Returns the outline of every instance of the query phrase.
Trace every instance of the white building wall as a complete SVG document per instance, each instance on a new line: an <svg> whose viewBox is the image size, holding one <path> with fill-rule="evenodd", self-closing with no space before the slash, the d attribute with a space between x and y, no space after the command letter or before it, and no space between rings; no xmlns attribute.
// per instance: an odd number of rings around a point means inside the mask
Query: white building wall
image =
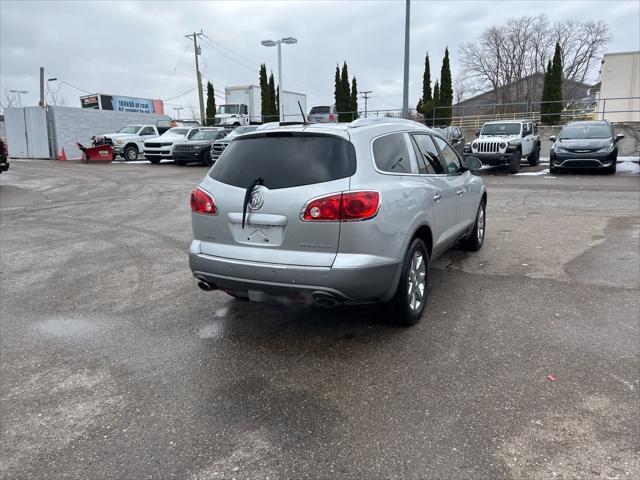
<svg viewBox="0 0 640 480"><path fill-rule="evenodd" d="M64 147L67 159L80 159L82 155L75 142L79 142L85 146L91 146L91 136L115 132L123 126L130 124L155 124L159 121L167 122L171 119L167 116L92 109L86 109L71 107L49 106L50 128L52 130L53 146L58 157Z"/></svg>
<svg viewBox="0 0 640 480"><path fill-rule="evenodd" d="M601 85L598 106L599 117L614 122L640 122L640 98L631 99L622 97L640 97L640 52L605 53L600 76Z"/></svg>

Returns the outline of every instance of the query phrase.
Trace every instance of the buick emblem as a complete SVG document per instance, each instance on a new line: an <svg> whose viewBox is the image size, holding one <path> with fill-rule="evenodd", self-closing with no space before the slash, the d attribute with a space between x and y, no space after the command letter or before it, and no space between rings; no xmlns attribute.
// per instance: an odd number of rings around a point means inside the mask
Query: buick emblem
<svg viewBox="0 0 640 480"><path fill-rule="evenodd" d="M252 194L249 201L249 208L254 211L259 209L263 206L264 200L263 194L259 191L256 191L252 193Z"/></svg>

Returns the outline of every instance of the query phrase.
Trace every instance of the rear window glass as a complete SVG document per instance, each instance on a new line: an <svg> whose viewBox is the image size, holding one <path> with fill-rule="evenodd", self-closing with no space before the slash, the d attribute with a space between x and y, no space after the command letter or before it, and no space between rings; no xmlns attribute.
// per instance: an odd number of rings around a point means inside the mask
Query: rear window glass
<svg viewBox="0 0 640 480"><path fill-rule="evenodd" d="M373 143L373 151L375 163L378 169L385 172L396 173L412 173L411 161L409 156L409 152L404 134L400 133L396 134L392 134L377 138Z"/></svg>
<svg viewBox="0 0 640 480"><path fill-rule="evenodd" d="M330 107L328 106L315 106L317 107L313 107L310 112L312 114L326 114L330 113Z"/></svg>
<svg viewBox="0 0 640 480"><path fill-rule="evenodd" d="M355 148L348 140L334 136L304 133L300 134L288 132L269 132L256 137L244 138L240 137L231 142L226 150L209 172L210 177L221 182L239 187L245 188L258 177L262 177L267 188L272 189L287 188L331 181L353 175L356 170Z"/></svg>

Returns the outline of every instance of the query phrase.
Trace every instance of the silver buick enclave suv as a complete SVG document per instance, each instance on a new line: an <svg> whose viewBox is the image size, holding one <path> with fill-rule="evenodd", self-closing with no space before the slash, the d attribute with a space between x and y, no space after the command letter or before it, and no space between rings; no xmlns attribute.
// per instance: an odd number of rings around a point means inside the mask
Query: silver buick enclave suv
<svg viewBox="0 0 640 480"><path fill-rule="evenodd" d="M464 249L477 250L484 244L486 189L481 178L470 173L482 165L473 157L462 158L447 142L429 128L411 121L387 119L361 119L348 124L326 125L292 125L246 134L235 138L191 195L193 238L190 250L190 266L202 290L220 289L233 296L258 301L283 298L327 306L376 302L386 302L393 306L392 320L404 325L417 323L425 307L430 262L458 242Z"/></svg>

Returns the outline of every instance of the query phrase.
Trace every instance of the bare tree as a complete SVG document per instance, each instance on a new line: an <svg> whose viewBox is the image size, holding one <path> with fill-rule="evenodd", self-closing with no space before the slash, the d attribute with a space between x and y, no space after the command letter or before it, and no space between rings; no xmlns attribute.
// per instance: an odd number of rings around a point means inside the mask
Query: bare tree
<svg viewBox="0 0 640 480"><path fill-rule="evenodd" d="M0 109L3 113L6 108L17 107L17 96L11 93L4 89L1 97L0 98Z"/></svg>
<svg viewBox="0 0 640 480"><path fill-rule="evenodd" d="M563 73L565 78L575 81L584 82L596 63L603 53L608 42L612 39L608 27L603 21L582 23L571 20L556 23L551 30L553 41L557 41L560 45L562 53Z"/></svg>
<svg viewBox="0 0 640 480"><path fill-rule="evenodd" d="M585 82L610 39L608 27L604 22L579 22L571 20L555 23L551 27L545 14L533 17L529 16L509 19L504 25L490 27L481 34L477 42L463 44L460 48L460 60L465 78L482 89L494 92L494 101L498 103L508 103L525 98L530 101L540 93L535 91L537 84L531 80L533 74L544 72L546 64L553 54L554 44L559 41L563 56L564 78L574 81Z"/></svg>

